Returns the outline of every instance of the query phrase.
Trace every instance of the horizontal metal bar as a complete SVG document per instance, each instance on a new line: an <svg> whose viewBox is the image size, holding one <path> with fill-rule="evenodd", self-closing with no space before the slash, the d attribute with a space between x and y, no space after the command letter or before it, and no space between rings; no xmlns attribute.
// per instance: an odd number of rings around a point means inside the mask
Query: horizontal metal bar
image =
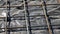
<svg viewBox="0 0 60 34"><path fill-rule="evenodd" d="M24 5L11 5L10 7L13 8L14 7L18 7L19 6L20 7ZM10 6L9 5L3 5L5 6L0 6L0 8L6 8L6 6L8 7ZM42 4L38 5L27 5L30 6L41 6ZM60 4L45 4L48 5L60 5Z"/></svg>
<svg viewBox="0 0 60 34"><path fill-rule="evenodd" d="M38 26L31 26L31 28L40 27L47 27L47 25L42 25ZM23 28L27 28L25 27L12 27L8 28L7 26L7 29L12 29ZM52 25L52 27L56 26L60 26L60 24L56 24L58 25ZM6 29L4 28L0 28L1 29Z"/></svg>
<svg viewBox="0 0 60 34"><path fill-rule="evenodd" d="M27 31L27 29L26 28L22 28L22 29L17 30L19 29L10 29L10 32L14 32L23 31ZM48 30L48 28L33 28L30 30ZM0 31L0 33L4 32L6 31ZM60 29L60 28L52 28L55 29Z"/></svg>
<svg viewBox="0 0 60 34"><path fill-rule="evenodd" d="M12 16L11 18L14 18L12 20L25 20L25 16L15 16L15 17ZM40 17L44 17L44 15L32 15L32 16L29 16L29 17L33 17L34 18L34 17L37 17L40 16ZM51 16L49 18L51 19L60 19L60 17L57 17L57 16L54 17L54 16L53 17ZM3 21L6 17L0 17L0 21ZM23 17L24 19L20 18L20 17ZM28 17L28 16L27 17ZM19 19L18 19L19 18Z"/></svg>

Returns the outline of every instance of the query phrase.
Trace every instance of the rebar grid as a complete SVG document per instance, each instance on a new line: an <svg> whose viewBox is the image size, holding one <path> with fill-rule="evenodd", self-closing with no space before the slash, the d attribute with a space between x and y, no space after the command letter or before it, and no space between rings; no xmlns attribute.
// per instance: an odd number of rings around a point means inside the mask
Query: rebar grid
<svg viewBox="0 0 60 34"><path fill-rule="evenodd" d="M28 6L42 6L42 5L45 6L43 1L43 4L40 5L28 5L28 4L26 4L27 3L27 0L22 1L25 3L22 3L21 5L13 5L14 6L6 5L6 6L2 6L0 8L9 8L9 11L10 11L10 8L13 8L14 7L22 6L22 4L24 4L23 6L24 6L24 10L25 10L25 16L24 16L26 21L26 27L13 27L13 28L10 28L10 25L9 25L9 27L7 27L7 17L6 17L6 25L5 25L6 27L5 28L0 28L0 29L5 29L6 34L7 34L7 32L8 32L8 34L10 34L11 31L10 31L10 29L15 29L15 28L26 28L25 31L27 31L27 34L33 34L31 33L31 30L42 30L42 29L31 29L33 27L30 25L30 18L29 18L30 16L29 17ZM47 26L49 26L47 28L43 28L43 29L46 29L49 30L49 34L54 34L52 32L51 26L53 25L49 24L49 20L48 20L49 19L47 13L46 7L43 7L44 13L45 15L42 15L45 16L46 19L46 22L47 22ZM46 4L46 5L60 5L60 4ZM53 28L53 29L58 29L58 28ZM22 31L24 31L24 29ZM9 30L9 32L7 30ZM21 17L19 16L19 17ZM7 3L6 4L7 4ZM7 13L8 14L8 13ZM9 16L10 17L10 16ZM10 23L9 23L10 24ZM51 26L50 25L51 25ZM35 26L36 27L36 26ZM20 31L20 30L19 30Z"/></svg>

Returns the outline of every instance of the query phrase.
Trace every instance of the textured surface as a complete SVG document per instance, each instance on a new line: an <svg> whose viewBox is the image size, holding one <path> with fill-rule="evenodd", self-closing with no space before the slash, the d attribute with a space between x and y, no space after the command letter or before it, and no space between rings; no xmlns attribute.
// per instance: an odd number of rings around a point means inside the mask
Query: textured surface
<svg viewBox="0 0 60 34"><path fill-rule="evenodd" d="M41 16L41 15L44 15L43 10L41 6L28 6L29 13L30 13L29 16L30 16L30 22L31 22L31 26L37 26L37 27L32 27L32 29L41 29L41 30L32 30L32 34L48 34L48 30L42 30L43 29L48 27L46 26L46 21L44 16ZM10 25L11 25L11 27L25 27L26 26L26 20L18 20L18 19L25 19L24 15L25 16L25 12L22 10L23 8L22 6L21 9L18 9L15 7L15 8L11 8L10 13L12 17L16 17L11 19L12 20ZM47 13L48 13L48 15L50 15L49 17L53 16L53 17L55 16L57 17L60 18L60 6L59 5L50 5L50 6L49 5L47 6L48 12ZM53 23L51 25L60 25L60 19L51 19L51 23ZM23 0L10 0L11 3L11 5L20 5L22 2L19 2ZM28 2L29 5L39 5L39 4L42 4L40 3L41 1L38 1L38 0L34 1L27 0L31 2ZM4 18L2 18L0 19L0 28L4 28L5 26L4 25L5 25L5 21L3 21L4 20ZM57 4L57 1L56 0L46 0L46 2L47 4ZM17 31L17 32L11 32L11 34L26 34L26 31ZM2 16L2 12L8 12L8 10L6 8L0 8L0 14ZM6 0L2 0L0 1L0 6L3 6L6 5ZM54 29L54 34L59 34L60 33L60 29ZM53 26L53 28L60 28L60 26ZM17 29L15 29L15 30L21 30L22 29L23 30L24 28L17 28ZM0 31L4 31L4 29L0 29ZM0 33L0 34L4 34L4 32ZM21 16L21 17L17 17L17 16ZM13 19L16 19L16 20L13 20ZM7 25L8 25L8 22L7 22ZM40 28L39 26L41 26ZM57 8L55 9L55 8ZM44 26L45 26L45 27ZM26 29L26 28L25 28ZM13 29L14 30L14 29Z"/></svg>

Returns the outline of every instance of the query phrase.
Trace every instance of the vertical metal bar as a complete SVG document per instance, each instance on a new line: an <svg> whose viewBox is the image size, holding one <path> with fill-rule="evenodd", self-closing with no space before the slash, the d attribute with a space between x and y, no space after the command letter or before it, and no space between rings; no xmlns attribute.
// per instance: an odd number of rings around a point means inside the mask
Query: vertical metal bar
<svg viewBox="0 0 60 34"><path fill-rule="evenodd" d="M7 2L9 6L8 7L8 15L7 15L8 27L10 28L11 17L10 16L10 0L7 1ZM6 34L10 34L10 29L8 29L8 33Z"/></svg>
<svg viewBox="0 0 60 34"><path fill-rule="evenodd" d="M45 1L43 0L43 5L42 3L44 13L46 20L48 28L49 34L55 34L53 32L53 28L52 28L50 20L48 15L47 14L47 9Z"/></svg>
<svg viewBox="0 0 60 34"><path fill-rule="evenodd" d="M24 0L25 5L24 3L25 11L25 16L26 22L27 30L27 34L32 34L31 29L30 17L29 18L28 6L27 0Z"/></svg>
<svg viewBox="0 0 60 34"><path fill-rule="evenodd" d="M6 12L6 19L5 20L6 22L5 22L5 34L7 34L7 12ZM7 5L7 0L6 0L6 5ZM6 9L7 9L7 6L6 6ZM7 11L7 10L6 10Z"/></svg>
<svg viewBox="0 0 60 34"><path fill-rule="evenodd" d="M28 27L28 23L26 15L25 5L25 1L23 0L24 4L25 16L26 24L27 30L27 34L29 34Z"/></svg>
<svg viewBox="0 0 60 34"><path fill-rule="evenodd" d="M25 16L26 24L27 30L27 34L29 34L28 23L26 13L27 15L25 6L25 2L24 0L24 4Z"/></svg>

